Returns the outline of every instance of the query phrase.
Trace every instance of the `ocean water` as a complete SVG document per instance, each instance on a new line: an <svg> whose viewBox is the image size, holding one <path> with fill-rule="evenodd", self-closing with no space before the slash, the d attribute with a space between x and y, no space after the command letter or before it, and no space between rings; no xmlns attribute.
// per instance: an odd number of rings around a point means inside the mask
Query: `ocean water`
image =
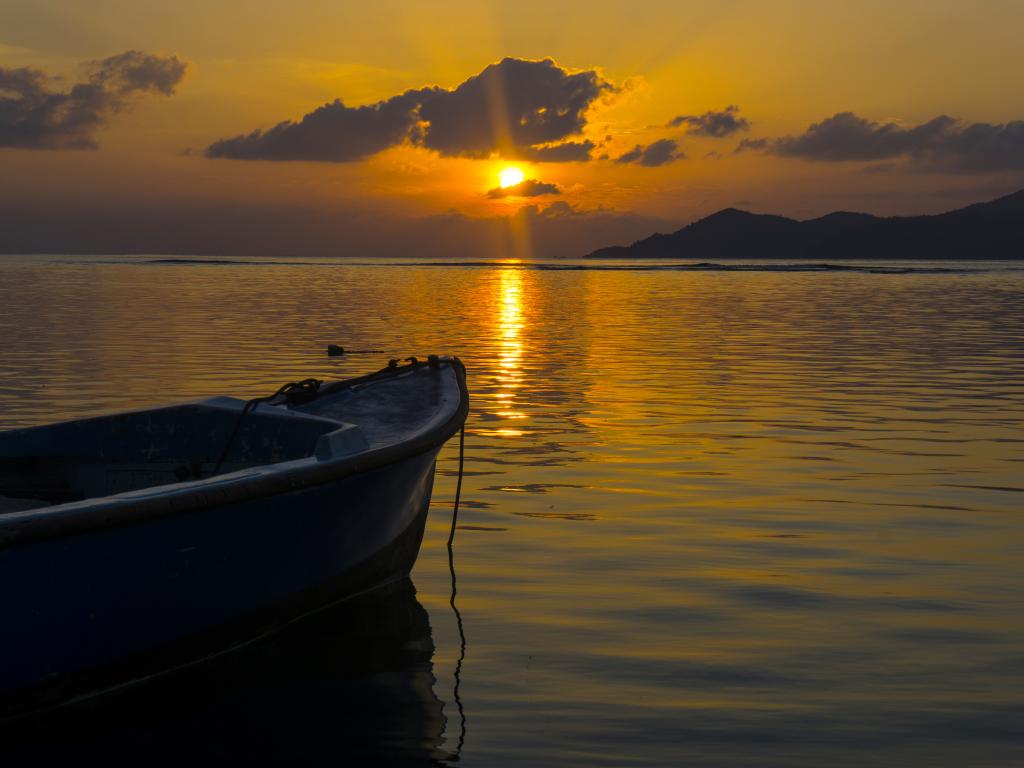
<svg viewBox="0 0 1024 768"><path fill-rule="evenodd" d="M0 755L27 762L105 755L148 765L205 759L386 765L442 763L472 766L1008 766L1024 764L1024 265L993 263L706 264L543 262L306 261L132 257L0 256L0 430L213 394L260 396L297 377L339 378L375 370L393 356L457 353L468 366L472 400L455 556L459 616L452 612L446 542L457 473L456 441L442 451L427 532L411 587L321 619L217 664L77 708L0 744ZM327 359L329 342L368 352Z"/></svg>

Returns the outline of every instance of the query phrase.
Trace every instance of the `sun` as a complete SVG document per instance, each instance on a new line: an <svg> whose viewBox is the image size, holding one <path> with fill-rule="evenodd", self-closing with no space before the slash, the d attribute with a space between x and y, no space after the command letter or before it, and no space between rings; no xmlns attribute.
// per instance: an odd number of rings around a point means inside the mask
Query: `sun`
<svg viewBox="0 0 1024 768"><path fill-rule="evenodd" d="M506 188L517 185L523 181L525 177L523 172L519 167L510 166L501 170L498 175L501 188Z"/></svg>

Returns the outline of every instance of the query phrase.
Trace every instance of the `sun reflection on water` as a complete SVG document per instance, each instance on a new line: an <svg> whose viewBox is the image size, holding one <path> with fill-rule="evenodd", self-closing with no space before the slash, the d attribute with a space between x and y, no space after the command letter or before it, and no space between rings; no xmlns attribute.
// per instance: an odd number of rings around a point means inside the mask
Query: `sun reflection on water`
<svg viewBox="0 0 1024 768"><path fill-rule="evenodd" d="M518 266L518 260L508 260L498 274L496 305L496 336L498 343L498 357L495 377L497 385L494 395L496 400L494 414L504 419L524 420L525 414L516 408L515 399L523 381L522 361L524 353L523 330L523 272ZM489 433L499 437L522 437L523 431L512 428L498 428Z"/></svg>

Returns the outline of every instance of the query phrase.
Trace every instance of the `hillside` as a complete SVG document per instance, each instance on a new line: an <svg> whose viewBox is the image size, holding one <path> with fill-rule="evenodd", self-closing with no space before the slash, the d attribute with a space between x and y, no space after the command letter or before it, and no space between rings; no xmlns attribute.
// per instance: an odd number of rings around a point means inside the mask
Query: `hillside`
<svg viewBox="0 0 1024 768"><path fill-rule="evenodd" d="M878 217L867 214L836 212L815 219L800 221L779 216L753 213L731 208L714 213L670 234L656 234L628 245L600 249L587 256L593 258L658 258L709 259L732 258L802 259L867 258L908 259L1024 259L1024 189L1004 197L938 215L905 217Z"/></svg>

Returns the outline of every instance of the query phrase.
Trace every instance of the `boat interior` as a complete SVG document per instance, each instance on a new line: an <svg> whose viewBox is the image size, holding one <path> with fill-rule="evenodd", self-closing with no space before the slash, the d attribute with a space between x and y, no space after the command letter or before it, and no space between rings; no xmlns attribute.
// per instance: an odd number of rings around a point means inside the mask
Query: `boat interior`
<svg viewBox="0 0 1024 768"><path fill-rule="evenodd" d="M225 396L172 406L121 413L0 433L0 513L20 511L209 478L248 468L310 458L319 461L338 459L374 448L397 444L442 426L454 413L462 396L455 369L447 364L427 366L423 363L324 388L312 399L295 403L257 404L240 417L248 401Z"/></svg>
<svg viewBox="0 0 1024 768"><path fill-rule="evenodd" d="M209 400L150 410L137 411L0 433L0 512L18 511L210 477L230 440L230 448L220 469L221 473L257 466L310 457L316 453L319 439L344 426L333 420L271 406L257 406L239 420L245 401L220 396Z"/></svg>

